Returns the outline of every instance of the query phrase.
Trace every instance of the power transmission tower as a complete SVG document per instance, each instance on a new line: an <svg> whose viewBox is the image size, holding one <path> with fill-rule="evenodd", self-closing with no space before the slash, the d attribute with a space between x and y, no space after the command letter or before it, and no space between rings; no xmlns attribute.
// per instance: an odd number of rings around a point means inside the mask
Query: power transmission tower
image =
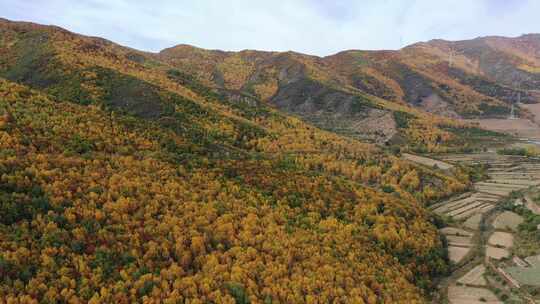
<svg viewBox="0 0 540 304"><path fill-rule="evenodd" d="M454 59L455 56L461 54L462 54L462 50L461 52L457 52L451 44L450 49L448 61L448 64L450 68L453 67Z"/></svg>
<svg viewBox="0 0 540 304"><path fill-rule="evenodd" d="M517 119L515 112L515 106L516 102L513 100L512 99L511 109L509 119L514 120L512 119ZM520 89L521 83L522 82L518 81L517 90L517 104L519 105L521 102L521 93Z"/></svg>
<svg viewBox="0 0 540 304"><path fill-rule="evenodd" d="M515 103L512 103L511 108L511 110L509 118L511 120L517 119L515 115L514 104Z"/></svg>

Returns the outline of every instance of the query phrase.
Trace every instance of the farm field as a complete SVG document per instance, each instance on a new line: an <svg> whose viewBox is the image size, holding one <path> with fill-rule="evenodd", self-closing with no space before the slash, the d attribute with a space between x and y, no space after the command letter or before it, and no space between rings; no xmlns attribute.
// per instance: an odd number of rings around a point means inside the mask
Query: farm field
<svg viewBox="0 0 540 304"><path fill-rule="evenodd" d="M504 119L484 119L470 120L470 122L478 123L481 128L493 131L505 133L513 135L521 138L540 139L540 129L538 125L527 119L516 119L512 120Z"/></svg>
<svg viewBox="0 0 540 304"><path fill-rule="evenodd" d="M411 154L407 153L403 153L402 156L403 159L417 163L423 165L430 167L432 167L436 166L442 170L446 170L450 169L454 166L453 165L437 160L429 158Z"/></svg>
<svg viewBox="0 0 540 304"><path fill-rule="evenodd" d="M451 286L448 290L448 296L450 303L455 304L479 304L483 303L496 304L503 304L503 302L499 300L493 292L488 289L484 288L480 288L464 286Z"/></svg>
<svg viewBox="0 0 540 304"><path fill-rule="evenodd" d="M493 259L498 260L500 260L504 258L508 258L510 256L510 252L506 249L488 245L486 248L486 256Z"/></svg>
<svg viewBox="0 0 540 304"><path fill-rule="evenodd" d="M513 236L511 233L496 231L491 236L488 241L489 244L494 246L497 247L503 247L507 249L513 246Z"/></svg>
<svg viewBox="0 0 540 304"><path fill-rule="evenodd" d="M480 214L475 214L466 220L463 224L463 226L469 229L474 230L478 230L482 219L482 215Z"/></svg>
<svg viewBox="0 0 540 304"><path fill-rule="evenodd" d="M505 230L507 229L512 230L516 230L519 224L523 223L523 218L519 215L513 212L507 211L505 211L497 216L493 224L494 229Z"/></svg>
<svg viewBox="0 0 540 304"><path fill-rule="evenodd" d="M472 191L448 199L429 207L433 212L449 220L450 225L439 230L447 239L449 259L453 264L453 273L440 287L445 293L447 302L460 304L479 303L510 303L529 303L530 297L526 291L520 289L521 284L535 282L536 276L540 277L536 265L524 268L516 265L529 265L525 261L513 255L513 246L516 246L513 234L524 221L522 216L514 212L501 210L504 203L517 191L524 191L540 185L540 162L536 159L519 156L498 154L493 151L473 154L455 154L439 155L438 159L448 164L485 165L487 178L472 184ZM503 281L508 281L509 287L500 286ZM510 265L502 270L503 265ZM533 200L529 198L529 202L534 204ZM498 289L497 295L492 291Z"/></svg>
<svg viewBox="0 0 540 304"><path fill-rule="evenodd" d="M535 256L531 256L524 259L524 264L507 267L503 270L505 271L522 286L526 286L539 289L540 285L540 254Z"/></svg>
<svg viewBox="0 0 540 304"><path fill-rule="evenodd" d="M487 284L485 277L484 279L484 274L486 270L485 266L481 264L480 264L476 266L465 275L459 279L458 280L457 282L463 284L467 285L480 286L486 286Z"/></svg>
<svg viewBox="0 0 540 304"><path fill-rule="evenodd" d="M540 264L535 264L528 267L518 267L520 266L509 267L505 269L507 272L521 284L523 285L540 286Z"/></svg>

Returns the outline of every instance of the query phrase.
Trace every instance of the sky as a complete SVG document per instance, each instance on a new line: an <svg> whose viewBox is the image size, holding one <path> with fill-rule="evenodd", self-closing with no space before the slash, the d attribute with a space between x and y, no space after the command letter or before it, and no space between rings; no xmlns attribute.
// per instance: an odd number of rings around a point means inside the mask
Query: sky
<svg viewBox="0 0 540 304"><path fill-rule="evenodd" d="M105 38L129 47L154 52L179 44L188 44L204 48L236 51L246 49L281 51L293 51L322 56L349 49L373 50L378 49L397 49L412 43L434 39L460 40L489 35L516 36L526 33L540 33L540 0L322 0L152 0L0 0L0 17L14 20L56 25L77 33Z"/></svg>

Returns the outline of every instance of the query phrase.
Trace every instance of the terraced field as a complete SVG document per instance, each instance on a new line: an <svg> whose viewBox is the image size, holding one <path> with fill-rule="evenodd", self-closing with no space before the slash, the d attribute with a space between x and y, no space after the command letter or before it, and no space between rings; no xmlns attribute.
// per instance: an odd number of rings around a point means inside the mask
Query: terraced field
<svg viewBox="0 0 540 304"><path fill-rule="evenodd" d="M505 211L498 215L495 219L493 223L493 227L496 229L505 230L509 230L516 231L519 224L523 223L523 218L520 216L514 213L509 211Z"/></svg>
<svg viewBox="0 0 540 304"><path fill-rule="evenodd" d="M517 257L512 258L511 251L513 244L513 230L524 220L518 215L511 212L501 212L495 207L514 191L519 191L540 185L540 160L518 156L509 156L499 155L493 152L475 154L462 154L444 155L438 159L450 165L462 164L473 165L483 164L487 166L488 179L475 183L471 191L432 206L432 211L447 219L451 225L440 230L447 238L449 258L453 265L453 274L441 283L441 289L445 295L435 303L469 304L474 303L536 303L529 294L521 290L518 281L496 264L502 260L517 266L510 272L517 273L521 264L528 264ZM519 272L521 276L528 278L532 275L530 271L524 274Z"/></svg>
<svg viewBox="0 0 540 304"><path fill-rule="evenodd" d="M434 167L436 166L441 169L446 170L450 169L454 166L453 165L440 161L430 158L420 156L407 153L403 153L402 156L404 159L423 165L430 167Z"/></svg>

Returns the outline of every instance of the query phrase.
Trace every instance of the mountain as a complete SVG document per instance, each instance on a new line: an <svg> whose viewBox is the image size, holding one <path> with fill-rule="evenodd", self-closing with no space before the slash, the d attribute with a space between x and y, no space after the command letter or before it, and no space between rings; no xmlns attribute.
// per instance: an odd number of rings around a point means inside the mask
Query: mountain
<svg viewBox="0 0 540 304"><path fill-rule="evenodd" d="M392 123L389 112L374 106L377 97L402 105L409 105L422 110L452 118L482 118L505 117L509 115L511 104L518 101L518 93L522 103L535 103L539 101L540 73L540 34L530 34L515 38L489 37L454 42L438 40L415 44L396 51L345 51L328 57L318 57L289 52L284 53L249 51L229 52L205 50L185 45L181 45L161 51L156 58L172 65L184 72L194 75L206 85L225 90L247 94L287 111L298 115L323 128L355 135L373 127L372 121ZM359 115L355 113L356 96L361 96L364 108ZM387 141L390 137L392 128L384 128ZM522 111L521 116L531 116L526 111Z"/></svg>
<svg viewBox="0 0 540 304"><path fill-rule="evenodd" d="M254 51L228 52L199 49L188 45L181 45L161 51L157 57L183 70L195 74L209 85L232 90L240 90L271 102L280 99L278 93L292 83L309 80L348 91L357 90L389 100L421 106L432 93L449 99L451 103L450 107L463 116L475 115L486 116L493 114L488 111L466 111L460 103L467 102L467 98L482 97L487 102L502 103L514 100L518 91L523 94L522 102L537 102L536 94L540 79L538 72L540 68L540 34L530 34L515 38L493 37L478 38L473 40L455 41L434 40L424 43L417 43L397 51L346 51L327 57L318 57L289 52L283 53Z"/></svg>
<svg viewBox="0 0 540 304"><path fill-rule="evenodd" d="M439 221L424 207L470 187L472 172L459 166L449 171L416 165L401 159L397 150L360 140L384 137L391 148L443 151L461 149L484 138L500 136L454 120L427 113L393 97L399 86L373 67L367 84L375 91L348 86L347 64L330 64L357 53L321 58L292 53L226 52L198 50L184 45L155 55L128 48L100 38L78 35L57 27L0 20L0 259L0 297L9 302L52 302L129 303L133 302L248 303L310 303L314 302L397 303L425 302L437 276L448 271L448 259L435 225ZM382 134L364 129L371 118L372 129L388 123L394 134ZM348 137L330 132L340 120Z"/></svg>

